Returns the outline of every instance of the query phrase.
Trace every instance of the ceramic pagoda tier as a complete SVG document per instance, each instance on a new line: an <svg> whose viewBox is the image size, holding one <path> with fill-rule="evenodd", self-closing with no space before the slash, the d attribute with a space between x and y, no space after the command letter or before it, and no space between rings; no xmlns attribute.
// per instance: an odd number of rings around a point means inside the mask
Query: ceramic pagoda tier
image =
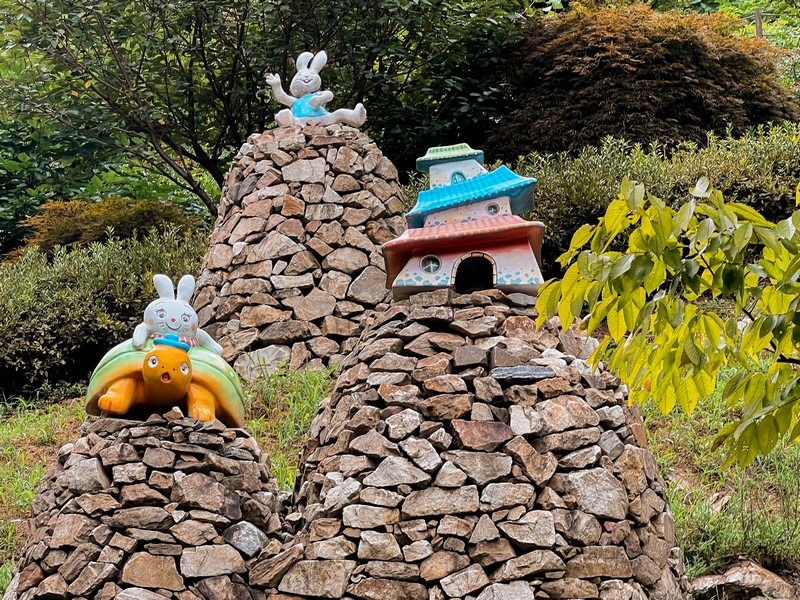
<svg viewBox="0 0 800 600"><path fill-rule="evenodd" d="M483 153L464 144L429 149L425 156L417 160L417 170L430 176L431 188L419 193L416 205L407 215L409 229L400 237L383 245L387 269L387 287L391 288L397 300L421 291L450 287L461 294L492 287L508 292L535 293L542 281L539 265L544 226L541 222L524 220L520 215L532 211L536 179L519 176L504 165L489 173L483 166Z"/></svg>

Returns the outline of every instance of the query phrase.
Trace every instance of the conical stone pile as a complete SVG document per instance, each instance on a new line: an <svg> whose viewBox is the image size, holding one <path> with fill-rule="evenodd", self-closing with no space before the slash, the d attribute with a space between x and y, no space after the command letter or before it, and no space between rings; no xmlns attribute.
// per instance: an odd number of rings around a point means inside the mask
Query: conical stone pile
<svg viewBox="0 0 800 600"><path fill-rule="evenodd" d="M342 125L279 128L251 136L236 157L223 189L217 220L199 280L194 304L202 326L222 344L226 360L234 361L238 372L248 378L279 363L288 363L291 367L337 365L351 349L363 323L376 308L383 309L390 295L385 287L385 268L379 245L401 234L406 228L396 169L367 136L353 128Z"/></svg>
<svg viewBox="0 0 800 600"><path fill-rule="evenodd" d="M31 600L35 598L117 600L183 600L252 598L245 583L248 570L262 552L275 554L280 548L281 519L278 486L270 471L265 453L243 430L227 429L219 420L205 423L173 413L166 418L154 416L145 422L101 418L89 424L85 435L60 450L58 462L33 505L32 531L5 600Z"/></svg>
<svg viewBox="0 0 800 600"><path fill-rule="evenodd" d="M259 565L259 576L249 583L279 591L278 598L356 598L366 600L531 600L535 598L600 598L604 600L675 600L685 598L687 584L663 482L645 442L641 419L627 408L625 391L608 372L595 372L584 362L597 343L551 323L538 332L534 325L533 297L489 291L459 297L444 290L418 295L385 311L348 357L334 391L314 421L304 461L296 512L286 519L300 525L297 534L276 557Z"/></svg>

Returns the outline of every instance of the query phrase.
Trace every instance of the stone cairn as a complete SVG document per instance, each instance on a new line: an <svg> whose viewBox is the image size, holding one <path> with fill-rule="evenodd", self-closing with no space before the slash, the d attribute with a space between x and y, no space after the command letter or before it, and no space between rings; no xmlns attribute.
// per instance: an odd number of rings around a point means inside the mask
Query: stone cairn
<svg viewBox="0 0 800 600"><path fill-rule="evenodd" d="M396 169L366 135L346 125L312 126L279 128L251 136L238 153L223 188L217 221L199 279L194 305L202 326L223 345L225 358L233 362L238 372L248 378L277 363L288 363L291 368L337 366L353 346L364 322L377 309L384 309L390 296L385 286L385 267L379 245L402 234L406 227Z"/></svg>
<svg viewBox="0 0 800 600"><path fill-rule="evenodd" d="M460 296L441 290L417 295L381 314L345 361L331 398L324 402L310 429L294 511L285 519L299 528L279 555L259 565L259 575L249 584L278 590L277 598L355 598L365 600L531 600L538 598L625 600L676 600L685 598L687 585L664 484L647 444L640 416L627 406L625 389L605 370L594 371L585 361L598 342L561 328L555 318L539 331L534 324L534 297L492 290Z"/></svg>
<svg viewBox="0 0 800 600"><path fill-rule="evenodd" d="M103 418L85 424L85 435L60 449L58 462L50 472L43 490L34 501L31 533L15 579L3 598L12 600L92 598L98 600L230 599L251 598L243 576L260 553L281 550L279 536L272 535L281 530L278 485L270 472L267 456L244 430L226 428L220 421L202 422L172 412L165 417L154 416L145 422Z"/></svg>

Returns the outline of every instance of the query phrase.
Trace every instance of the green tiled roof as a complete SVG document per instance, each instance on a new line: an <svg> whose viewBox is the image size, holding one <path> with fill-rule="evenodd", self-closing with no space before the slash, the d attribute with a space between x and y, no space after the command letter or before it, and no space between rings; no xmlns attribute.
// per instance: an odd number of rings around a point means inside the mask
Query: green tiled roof
<svg viewBox="0 0 800 600"><path fill-rule="evenodd" d="M417 171L427 174L431 165L440 163L473 158L482 165L485 157L482 150L473 150L467 143L462 143L448 146L433 147L428 149L425 156L418 158L416 162Z"/></svg>
<svg viewBox="0 0 800 600"><path fill-rule="evenodd" d="M426 216L432 213L485 200L506 196L510 197L512 213L518 215L533 209L533 197L537 179L519 176L504 165L492 172L480 175L466 181L423 191L419 193L416 205L406 216L410 228L422 227Z"/></svg>

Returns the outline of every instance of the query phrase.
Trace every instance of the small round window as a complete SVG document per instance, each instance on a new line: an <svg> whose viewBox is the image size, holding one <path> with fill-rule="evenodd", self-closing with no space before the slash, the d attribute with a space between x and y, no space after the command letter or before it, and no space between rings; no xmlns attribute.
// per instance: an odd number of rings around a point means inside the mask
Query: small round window
<svg viewBox="0 0 800 600"><path fill-rule="evenodd" d="M498 214L500 210L500 208L498 204L493 202L486 205L485 210L486 213L491 216L494 216Z"/></svg>
<svg viewBox="0 0 800 600"><path fill-rule="evenodd" d="M420 260L420 266L423 272L431 274L439 271L441 267L441 263L440 259L436 256L432 255L427 255Z"/></svg>

